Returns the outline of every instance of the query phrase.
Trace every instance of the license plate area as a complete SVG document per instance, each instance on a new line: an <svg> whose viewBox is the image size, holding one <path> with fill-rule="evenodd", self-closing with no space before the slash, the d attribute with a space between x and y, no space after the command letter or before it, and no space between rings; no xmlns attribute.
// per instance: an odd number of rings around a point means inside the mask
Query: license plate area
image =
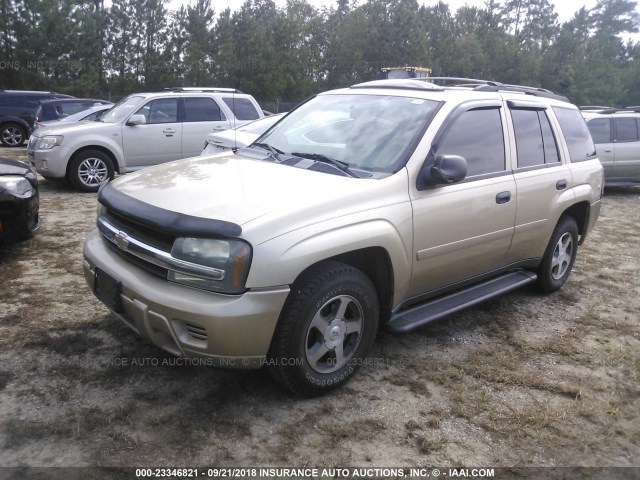
<svg viewBox="0 0 640 480"><path fill-rule="evenodd" d="M97 297L116 313L124 313L120 292L121 294L121 283L102 270L96 269L94 287L94 292Z"/></svg>

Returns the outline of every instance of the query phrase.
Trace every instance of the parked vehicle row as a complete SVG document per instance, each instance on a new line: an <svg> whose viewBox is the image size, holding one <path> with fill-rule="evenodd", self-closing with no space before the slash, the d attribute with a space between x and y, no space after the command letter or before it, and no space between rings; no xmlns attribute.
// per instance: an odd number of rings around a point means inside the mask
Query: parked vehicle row
<svg viewBox="0 0 640 480"><path fill-rule="evenodd" d="M183 158L197 156L201 153L206 135L212 131L221 131L264 117L263 111L253 97L233 89L215 88L177 88L166 91L134 94L124 99L99 118L97 122L72 124L37 129L31 137L27 148L30 161L40 175L49 179L66 179L78 190L90 192L97 191L102 182L113 177L115 173L128 173L149 166Z"/></svg>
<svg viewBox="0 0 640 480"><path fill-rule="evenodd" d="M68 115L96 105L108 105L112 104L103 100L93 99L79 99L66 95L53 92L9 90L0 90L0 141L4 147L15 147L20 146L26 141L38 122L60 119Z"/></svg>

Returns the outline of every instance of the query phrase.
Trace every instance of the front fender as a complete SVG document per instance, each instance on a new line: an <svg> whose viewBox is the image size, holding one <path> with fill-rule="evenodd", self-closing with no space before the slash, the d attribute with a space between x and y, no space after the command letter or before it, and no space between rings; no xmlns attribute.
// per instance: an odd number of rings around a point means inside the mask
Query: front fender
<svg viewBox="0 0 640 480"><path fill-rule="evenodd" d="M281 235L266 242L255 246L252 264L247 283L247 288L261 288L292 284L304 270L317 263L330 258L353 251L373 247L383 248L388 253L393 269L395 291L393 303L397 303L407 289L411 275L412 227L411 207L409 201L370 211L354 214L318 223Z"/></svg>
<svg viewBox="0 0 640 480"><path fill-rule="evenodd" d="M118 171L122 172L126 165L120 136L112 138L105 135L98 136L84 135L75 142L74 149L69 158L71 159L77 152L90 148L100 147L100 148L109 150L115 158L118 165Z"/></svg>

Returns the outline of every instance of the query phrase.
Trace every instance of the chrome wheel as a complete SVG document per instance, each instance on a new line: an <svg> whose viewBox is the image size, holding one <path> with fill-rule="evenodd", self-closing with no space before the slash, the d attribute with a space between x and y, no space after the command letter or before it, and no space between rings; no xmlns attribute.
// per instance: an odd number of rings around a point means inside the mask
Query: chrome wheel
<svg viewBox="0 0 640 480"><path fill-rule="evenodd" d="M24 141L24 133L20 127L11 125L5 127L2 131L2 144L9 146L17 146L21 145Z"/></svg>
<svg viewBox="0 0 640 480"><path fill-rule="evenodd" d="M108 168L104 161L101 159L93 157L88 157L81 162L78 168L78 177L82 184L88 187L94 187L98 186L109 177L109 173Z"/></svg>
<svg viewBox="0 0 640 480"><path fill-rule="evenodd" d="M316 312L309 326L306 337L305 354L310 367L318 373L331 373L341 368L351 360L360 342L364 318L362 306L355 298L345 295L340 295L329 300Z"/></svg>
<svg viewBox="0 0 640 480"><path fill-rule="evenodd" d="M565 274L569 268L572 262L574 245L573 241L573 237L570 232L565 232L560 238L556 244L553 254L551 264L551 276L556 280L561 279Z"/></svg>

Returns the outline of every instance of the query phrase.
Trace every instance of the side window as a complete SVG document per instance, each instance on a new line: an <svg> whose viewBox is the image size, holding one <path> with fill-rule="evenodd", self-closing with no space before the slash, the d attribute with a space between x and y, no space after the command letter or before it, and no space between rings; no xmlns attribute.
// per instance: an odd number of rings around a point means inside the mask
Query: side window
<svg viewBox="0 0 640 480"><path fill-rule="evenodd" d="M259 113L252 102L248 99L244 98L226 97L222 99L231 110L235 116L238 120L255 120L261 118Z"/></svg>
<svg viewBox="0 0 640 480"><path fill-rule="evenodd" d="M636 122L636 118L615 118L614 120L616 128L616 142L633 142L638 141L638 131Z"/></svg>
<svg viewBox="0 0 640 480"><path fill-rule="evenodd" d="M499 172L505 170L505 155L503 129L499 108L489 108L468 111L463 113L449 125L443 139L438 146L436 154L446 154L463 156L467 161L468 165L467 176L479 175Z"/></svg>
<svg viewBox="0 0 640 480"><path fill-rule="evenodd" d="M585 121L577 109L573 109L560 107L552 107L557 118L566 141L570 156L572 162L584 161L596 157L595 147Z"/></svg>
<svg viewBox="0 0 640 480"><path fill-rule="evenodd" d="M151 101L137 111L136 114L140 114L145 115L148 124L174 123L177 122L177 99L173 98L169 98L165 99L159 99Z"/></svg>
<svg viewBox="0 0 640 480"><path fill-rule="evenodd" d="M184 99L185 105L185 122L219 121L226 119L214 99L207 97L189 97Z"/></svg>
<svg viewBox="0 0 640 480"><path fill-rule="evenodd" d="M608 143L612 143L611 134L611 123L610 119L606 118L596 118L598 119L593 119L588 122L587 125L590 132L593 140L595 144Z"/></svg>
<svg viewBox="0 0 640 480"><path fill-rule="evenodd" d="M547 114L543 111L538 111L538 114L543 137L545 161L545 164L551 164L560 162L560 159L556 142Z"/></svg>
<svg viewBox="0 0 640 480"><path fill-rule="evenodd" d="M517 167L520 168L545 164L543 138L537 110L525 110L513 109L511 112L515 133L517 156Z"/></svg>

